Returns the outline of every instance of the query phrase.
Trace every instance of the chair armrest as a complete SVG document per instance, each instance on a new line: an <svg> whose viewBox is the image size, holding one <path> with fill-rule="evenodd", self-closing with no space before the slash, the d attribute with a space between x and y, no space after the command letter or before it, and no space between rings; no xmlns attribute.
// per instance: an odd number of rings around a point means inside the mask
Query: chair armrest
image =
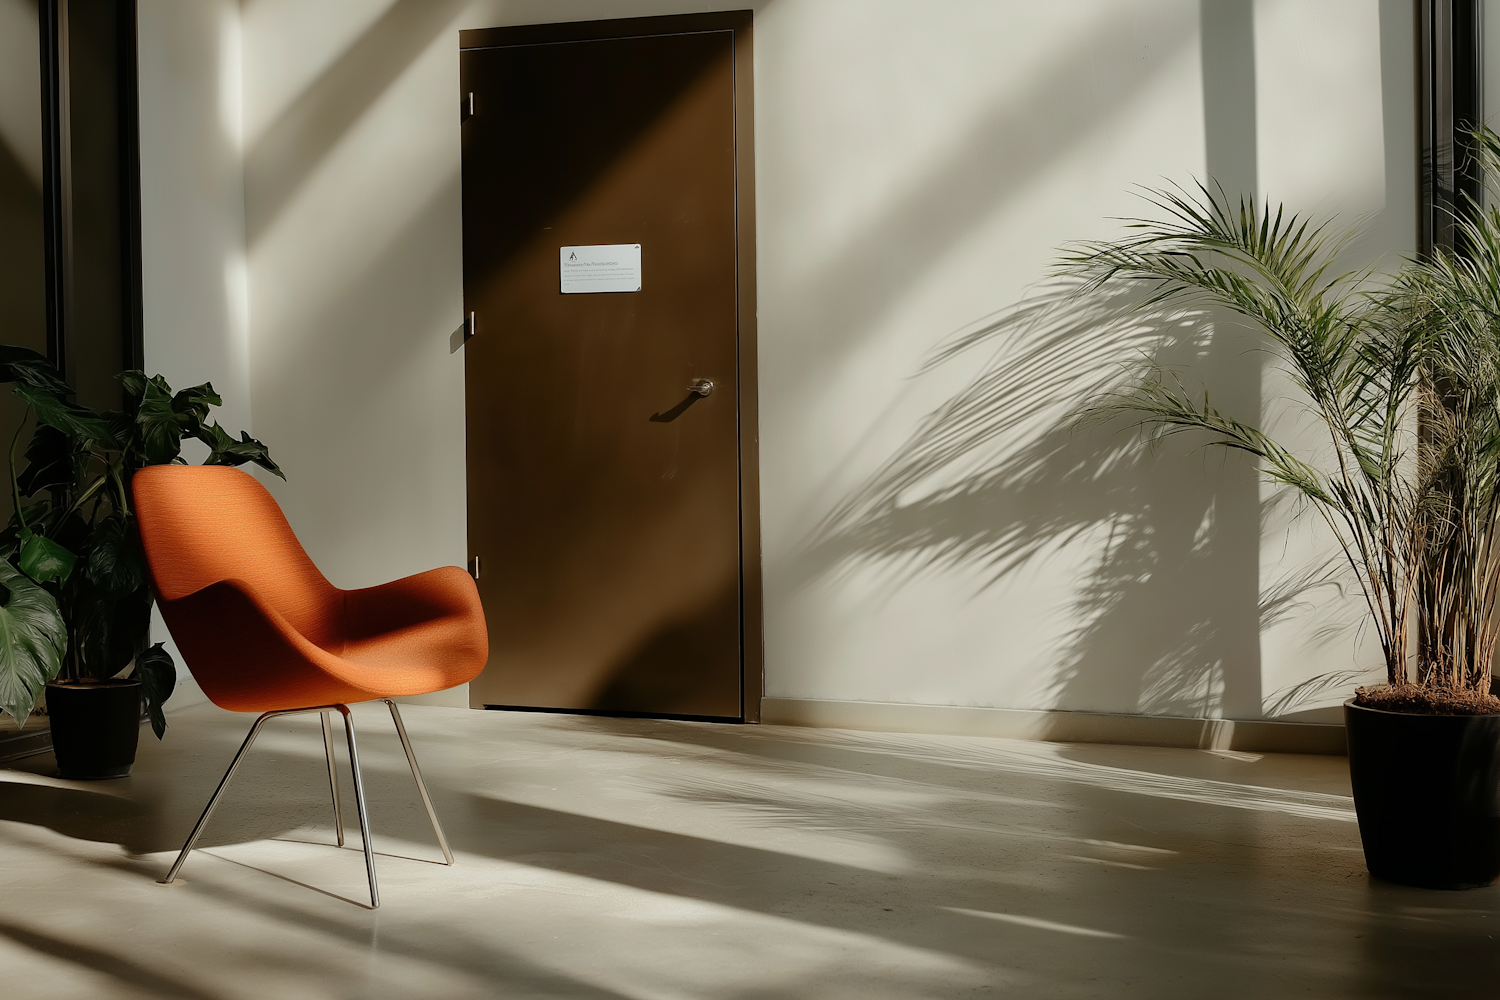
<svg viewBox="0 0 1500 1000"><path fill-rule="evenodd" d="M269 708L303 707L430 692L472 680L488 660L488 643L484 615L473 580L458 567L445 567L365 590L342 592L344 600L323 611L342 620L311 622L319 633L339 637L332 650L309 640L251 586L240 580L222 580L177 600L161 602L163 614L182 653L199 684L215 704L236 711L263 711Z"/></svg>
<svg viewBox="0 0 1500 1000"><path fill-rule="evenodd" d="M483 624L483 610L475 582L464 569L448 565L374 587L345 592L346 634L351 641L388 634L406 628L447 620Z"/></svg>
<svg viewBox="0 0 1500 1000"><path fill-rule="evenodd" d="M337 679L339 659L308 640L250 586L239 580L222 580L174 601L160 601L161 608L178 648L199 685L217 706L236 711L262 711L269 697L286 705L326 703L330 681L351 701L367 697L362 691Z"/></svg>

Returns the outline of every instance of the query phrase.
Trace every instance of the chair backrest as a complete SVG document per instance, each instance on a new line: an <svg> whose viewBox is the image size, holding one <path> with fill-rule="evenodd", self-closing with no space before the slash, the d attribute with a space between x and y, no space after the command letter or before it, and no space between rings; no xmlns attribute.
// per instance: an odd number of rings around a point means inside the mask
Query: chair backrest
<svg viewBox="0 0 1500 1000"><path fill-rule="evenodd" d="M277 503L259 482L243 471L227 466L158 465L142 469L132 477L132 491L145 554L158 596L164 603L176 600L222 580L237 580L249 585L306 638L321 645L327 631L337 632L342 624L343 596L317 569L296 538Z"/></svg>

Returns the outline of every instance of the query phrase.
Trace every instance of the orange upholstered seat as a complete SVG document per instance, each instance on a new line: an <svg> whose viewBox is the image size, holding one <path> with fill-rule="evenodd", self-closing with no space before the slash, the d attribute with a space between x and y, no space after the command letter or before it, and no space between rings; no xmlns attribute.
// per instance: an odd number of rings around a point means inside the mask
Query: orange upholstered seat
<svg viewBox="0 0 1500 1000"><path fill-rule="evenodd" d="M144 552L158 603L187 666L211 701L228 710L261 712L163 882L173 882L261 728L270 718L307 713L320 713L338 846L344 837L331 724L333 710L343 717L372 905L379 906L375 860L349 702L380 699L386 702L446 863L454 863L394 698L432 692L468 682L480 672L489 654L484 617L474 580L458 567L444 567L372 588L350 591L338 590L314 567L271 495L251 476L231 467L161 465L141 469L131 481Z"/></svg>
<svg viewBox="0 0 1500 1000"><path fill-rule="evenodd" d="M203 691L217 705L234 711L259 712L424 694L469 682L482 670L489 652L484 617L474 580L461 568L448 566L367 589L343 591L329 583L303 550L274 499L252 476L232 467L159 465L136 472L131 486L144 549L160 608L180 652Z"/></svg>

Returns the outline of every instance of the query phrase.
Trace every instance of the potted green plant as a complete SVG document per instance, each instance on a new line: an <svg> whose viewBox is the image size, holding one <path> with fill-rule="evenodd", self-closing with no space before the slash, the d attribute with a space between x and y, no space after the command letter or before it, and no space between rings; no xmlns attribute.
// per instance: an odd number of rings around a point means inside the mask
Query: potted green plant
<svg viewBox="0 0 1500 1000"><path fill-rule="evenodd" d="M1386 684L1359 688L1345 706L1351 777L1367 867L1376 876L1405 884L1446 888L1486 885L1500 877L1500 701L1490 693L1500 591L1500 212L1478 209L1458 221L1465 251L1405 263L1396 275L1334 269L1352 234L1201 187L1196 191L1157 191L1149 196L1160 217L1133 221L1125 239L1074 246L1062 265L1088 292L1108 283L1136 283L1143 308L1172 311L1214 309L1244 316L1263 332L1266 348L1297 390L1289 401L1319 428L1320 445L1304 451L1218 410L1192 376L1149 358L1127 383L1087 407L1096 416L1131 414L1147 437L1200 431L1209 443L1254 454L1267 480L1296 492L1326 523L1357 579L1385 660ZM1493 135L1480 134L1492 163L1500 151Z"/></svg>
<svg viewBox="0 0 1500 1000"><path fill-rule="evenodd" d="M97 412L74 402L73 391L44 357L26 348L0 346L0 383L10 383L26 409L9 445L8 468L14 515L0 537L0 708L22 724L45 689L55 754L64 776L97 779L127 774L133 763L143 706L159 739L166 729L163 706L175 686L175 665L161 643L148 644L152 596L130 503L129 480L134 471L149 464L180 463L183 440L199 440L207 449L205 464L257 464L280 476L264 445L243 433L237 441L209 418L210 408L223 403L208 383L174 393L163 378L131 370L120 375L129 412ZM18 469L24 439L24 468Z"/></svg>

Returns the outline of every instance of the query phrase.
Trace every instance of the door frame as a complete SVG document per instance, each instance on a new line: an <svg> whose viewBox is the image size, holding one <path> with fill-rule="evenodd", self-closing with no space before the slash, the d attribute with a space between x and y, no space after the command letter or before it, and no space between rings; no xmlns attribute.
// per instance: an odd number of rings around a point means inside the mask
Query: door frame
<svg viewBox="0 0 1500 1000"><path fill-rule="evenodd" d="M737 344L740 571L741 722L759 723L764 689L764 651L758 436L758 362L757 358L753 66L753 16L750 10L734 11L460 30L460 50L534 44L560 43L727 30L733 32Z"/></svg>

